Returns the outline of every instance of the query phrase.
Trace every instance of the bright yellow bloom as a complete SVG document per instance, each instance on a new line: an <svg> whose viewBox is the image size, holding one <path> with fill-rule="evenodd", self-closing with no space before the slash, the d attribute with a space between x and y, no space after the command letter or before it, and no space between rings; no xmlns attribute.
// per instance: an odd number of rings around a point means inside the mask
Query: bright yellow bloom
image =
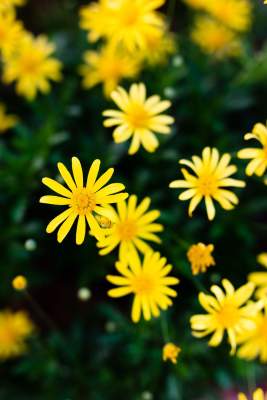
<svg viewBox="0 0 267 400"><path fill-rule="evenodd" d="M27 289L27 280L24 276L20 275L18 275L13 279L12 284L13 288L18 291L22 291L26 289Z"/></svg>
<svg viewBox="0 0 267 400"><path fill-rule="evenodd" d="M263 390L259 388L253 393L253 395L252 400L267 400L267 394L264 394ZM245 394L241 393L238 396L238 400L249 400Z"/></svg>
<svg viewBox="0 0 267 400"><path fill-rule="evenodd" d="M245 140L256 139L262 146L262 148L247 148L243 149L238 152L238 157L242 159L251 159L247 166L246 170L246 174L249 176L253 175L254 173L258 176L262 176L265 172L267 168L267 127L260 123L256 123L253 128L252 133L247 133L244 137Z"/></svg>
<svg viewBox="0 0 267 400"><path fill-rule="evenodd" d="M4 104L0 103L0 134L5 132L9 129L14 127L17 123L18 122L18 118L14 115L10 115L6 114L6 108Z"/></svg>
<svg viewBox="0 0 267 400"><path fill-rule="evenodd" d="M267 298L267 272L254 272L250 274L249 273L248 280L254 283L257 287L256 293L256 297L259 299ZM261 253L257 258L257 260L263 267L267 268L267 253Z"/></svg>
<svg viewBox="0 0 267 400"><path fill-rule="evenodd" d="M165 134L169 134L171 130L169 126L175 121L172 117L161 113L170 107L171 103L167 100L161 101L159 96L156 95L146 98L146 88L144 83L130 85L129 95L121 86L111 93L111 97L121 111L115 110L107 110L103 112L103 116L108 117L104 122L104 127L110 127L117 126L113 133L113 138L116 143L120 143L125 141L132 137L132 141L128 153L132 155L136 153L141 145L149 152L154 152L159 144L158 140L154 133Z"/></svg>
<svg viewBox="0 0 267 400"><path fill-rule="evenodd" d="M267 363L267 306L265 303L265 311L257 313L253 320L256 326L251 330L243 333L239 338L238 343L241 344L240 348L238 349L237 356L244 359L248 360L252 360L258 357L262 363Z"/></svg>
<svg viewBox="0 0 267 400"><path fill-rule="evenodd" d="M125 189L124 185L120 183L113 183L105 186L113 175L114 169L110 168L102 175L97 179L100 166L100 160L95 160L92 164L89 170L86 183L84 183L83 171L79 159L73 156L72 165L73 179L70 173L62 163L58 163L58 168L60 173L68 188L65 187L53 179L47 178L43 178L42 183L61 196L52 196L50 195L41 197L40 202L54 205L67 206L68 208L52 220L48 225L46 229L46 233L51 233L60 225L57 236L57 240L61 243L70 230L76 219L78 217L76 233L76 242L78 245L82 244L85 238L86 230L86 220L92 232L99 240L103 235L103 230L101 229L97 220L95 214L110 218L111 212L107 207L108 204L121 202L128 197L128 193L118 193Z"/></svg>
<svg viewBox="0 0 267 400"><path fill-rule="evenodd" d="M80 10L80 27L88 32L88 40L93 42L96 41L102 37L106 37L109 30L110 23L113 16L113 9L112 5L114 0L100 0L97 2L93 2L86 6L82 6ZM113 5L116 5L115 1Z"/></svg>
<svg viewBox="0 0 267 400"><path fill-rule="evenodd" d="M50 84L49 80L58 81L61 79L61 63L51 55L56 50L53 44L48 42L47 38L44 36L39 36L35 38L29 34L25 35L16 54L17 55L4 64L3 82L9 84L16 81L16 90L18 94L23 96L32 101L36 96L38 90L43 93L48 93L50 90Z"/></svg>
<svg viewBox="0 0 267 400"><path fill-rule="evenodd" d="M168 60L169 56L173 55L176 51L177 47L175 42L175 38L173 34L169 32L165 29L166 30L159 30L158 34L154 34L150 37L148 34L147 41L147 46L139 50L138 57L140 57L141 61L147 62L148 64L153 66L156 65L160 65L165 64Z"/></svg>
<svg viewBox="0 0 267 400"><path fill-rule="evenodd" d="M207 295L202 292L199 295L199 301L202 306L207 312L207 314L195 315L191 318L191 325L194 337L201 338L208 335L213 334L208 344L211 346L216 347L222 342L225 330L227 332L231 348L231 354L235 353L237 341L237 336L249 329L253 329L255 325L252 319L257 314L258 310L262 307L261 303L246 302L252 297L254 289L254 284L250 282L235 290L231 282L223 278L222 283L226 293L217 285L213 285L210 290L216 296Z"/></svg>
<svg viewBox="0 0 267 400"><path fill-rule="evenodd" d="M0 52L5 60L10 58L18 48L18 44L21 40L21 38L24 34L23 27L22 23L16 20L13 12L7 11L9 12L3 13L0 12Z"/></svg>
<svg viewBox="0 0 267 400"><path fill-rule="evenodd" d="M200 243L191 246L188 251L187 254L188 259L191 264L192 271L193 275L197 275L197 274L206 272L207 268L211 266L215 265L215 261L212 255L210 254L213 252L214 248L213 244L206 245L200 242Z"/></svg>
<svg viewBox="0 0 267 400"><path fill-rule="evenodd" d="M132 318L133 322L139 322L142 311L145 320L149 320L153 317L158 317L160 313L160 309L165 310L172 305L172 301L170 297L177 297L177 292L168 286L179 284L178 278L167 276L173 267L167 263L166 258L162 258L159 253L147 252L144 257L142 265L138 255L129 259L129 265L125 262L117 262L116 267L121 276L108 275L106 280L120 287L109 290L108 295L111 297L120 297L133 293L134 297L132 309Z"/></svg>
<svg viewBox="0 0 267 400"><path fill-rule="evenodd" d="M119 245L119 258L122 262L128 258L136 257L137 250L144 254L152 248L146 243L146 240L152 241L157 243L161 242L159 238L155 233L159 232L163 230L163 226L154 221L160 216L160 212L157 210L148 211L151 200L147 197L137 206L137 198L135 195L131 195L128 200L128 202L124 201L117 204L117 213L114 208L110 207L113 212L112 226L104 230L105 237L98 243L98 247L103 248L99 251L101 255L105 255L111 252L115 248Z"/></svg>
<svg viewBox="0 0 267 400"><path fill-rule="evenodd" d="M223 154L221 158L217 149L206 147L202 153L202 159L197 156L193 156L191 161L183 159L179 161L179 163L188 167L193 171L195 175L191 175L185 168L181 170L185 180L177 180L170 183L170 188L187 188L178 198L183 201L191 199L189 207L189 216L191 217L193 212L204 197L206 206L208 218L211 220L215 217L215 208L213 202L215 200L226 210L232 210L238 203L238 198L232 191L224 189L227 187L245 187L245 182L231 178L229 177L236 172L237 168L233 165L229 165L231 158L229 154Z"/></svg>
<svg viewBox="0 0 267 400"><path fill-rule="evenodd" d="M196 19L195 25L192 31L191 36L193 42L197 44L201 48L203 52L221 58L229 56L239 56L241 51L241 44L239 39L235 33L225 26L217 21L209 18L210 17L201 16Z"/></svg>
<svg viewBox="0 0 267 400"><path fill-rule="evenodd" d="M169 360L174 364L178 363L177 362L177 359L181 350L181 348L177 346L173 343L169 342L170 343L166 343L163 348L162 355L163 361L165 361Z"/></svg>
<svg viewBox="0 0 267 400"><path fill-rule="evenodd" d="M214 17L226 26L233 30L240 31L247 31L251 25L252 13L252 5L250 0L207 0L206 11L210 13Z"/></svg>
<svg viewBox="0 0 267 400"><path fill-rule="evenodd" d="M85 52L84 57L85 64L80 67L80 72L83 77L83 86L86 88L90 88L102 82L104 86L104 92L106 96L109 96L112 91L116 88L121 80L125 78L132 78L136 76L140 68L139 63L136 59L124 52L117 50L113 47L109 46L104 46L99 52L93 51L89 51Z"/></svg>
<svg viewBox="0 0 267 400"><path fill-rule="evenodd" d="M4 310L0 312L0 359L4 360L21 355L26 351L27 347L25 342L27 338L31 335L34 329L34 326L32 322L24 311L13 312L8 310Z"/></svg>

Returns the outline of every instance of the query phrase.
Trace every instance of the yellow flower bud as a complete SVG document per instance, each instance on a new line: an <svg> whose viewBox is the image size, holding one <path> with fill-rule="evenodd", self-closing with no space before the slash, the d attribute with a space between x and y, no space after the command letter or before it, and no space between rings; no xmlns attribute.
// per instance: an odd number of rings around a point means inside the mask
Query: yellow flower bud
<svg viewBox="0 0 267 400"><path fill-rule="evenodd" d="M12 284L13 288L18 291L22 291L26 289L27 287L27 280L24 276L20 275L18 275L13 279Z"/></svg>

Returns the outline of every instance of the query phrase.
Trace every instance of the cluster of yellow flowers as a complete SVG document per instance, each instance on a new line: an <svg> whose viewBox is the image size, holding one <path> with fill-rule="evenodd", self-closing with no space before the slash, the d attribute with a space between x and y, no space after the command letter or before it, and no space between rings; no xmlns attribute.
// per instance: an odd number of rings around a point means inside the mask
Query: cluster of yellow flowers
<svg viewBox="0 0 267 400"><path fill-rule="evenodd" d="M102 45L96 50L89 50L84 53L84 63L80 68L80 72L83 78L83 87L90 88L102 82L105 95L109 96L123 78L135 78L143 66L147 64L155 65L160 64L165 62L167 57L175 52L175 43L173 35L170 33L164 17L158 10L165 2L165 0L148 0L144 2L141 0L99 0L81 8L80 13L80 27L88 32L88 41L91 43L102 39Z"/></svg>
<svg viewBox="0 0 267 400"><path fill-rule="evenodd" d="M198 12L191 35L192 39L205 53L214 55L219 58L230 56L239 56L242 50L242 43L239 35L246 32L250 27L252 16L252 6L249 0L184 0L188 5L198 11Z"/></svg>
<svg viewBox="0 0 267 400"><path fill-rule="evenodd" d="M38 91L45 93L50 92L50 84L49 80L58 81L61 79L61 62L52 56L55 51L55 46L49 42L45 35L40 35L35 37L25 29L22 22L17 20L15 6L23 5L25 1L19 0L5 0L0 2L0 54L2 62L2 79L5 84L10 84L15 83L17 93L29 100L33 100L36 96Z"/></svg>

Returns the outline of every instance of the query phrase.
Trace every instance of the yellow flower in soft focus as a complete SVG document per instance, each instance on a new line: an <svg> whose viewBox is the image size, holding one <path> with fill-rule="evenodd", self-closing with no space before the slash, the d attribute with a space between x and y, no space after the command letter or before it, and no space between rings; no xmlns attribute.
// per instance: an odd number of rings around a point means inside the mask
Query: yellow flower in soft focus
<svg viewBox="0 0 267 400"><path fill-rule="evenodd" d="M24 36L23 24L15 19L15 14L11 11L9 11L5 13L0 13L0 56L2 52L3 60L9 59L17 49L22 37Z"/></svg>
<svg viewBox="0 0 267 400"><path fill-rule="evenodd" d="M130 56L126 53L118 50L110 46L104 46L99 52L93 51L87 51L84 55L84 63L80 68L80 72L83 77L83 87L90 88L100 83L103 83L105 96L109 96L112 91L116 88L121 80L125 78L132 78L136 76L140 68L139 62L134 58Z"/></svg>
<svg viewBox="0 0 267 400"><path fill-rule="evenodd" d="M13 312L9 310L0 311L0 359L3 360L21 355L27 350L26 339L32 334L34 330L34 326L27 313L23 311Z"/></svg>
<svg viewBox="0 0 267 400"><path fill-rule="evenodd" d="M103 112L103 116L108 117L104 122L104 127L110 127L117 126L113 133L114 143L120 143L132 138L132 141L128 153L132 155L136 153L141 145L149 152L154 152L159 144L158 140L154 133L165 134L169 134L171 130L169 126L174 122L174 118L170 116L161 113L170 107L171 103L167 100L161 101L160 97L156 95L146 98L146 88L144 83L130 85L129 95L121 86L111 93L111 97L121 111L115 110L107 110Z"/></svg>
<svg viewBox="0 0 267 400"><path fill-rule="evenodd" d="M16 81L16 90L18 94L23 96L32 101L36 96L38 90L43 93L47 93L50 91L51 87L49 80L58 81L61 79L61 62L52 56L55 50L55 46L44 36L39 36L36 38L29 34L25 34L21 42L16 55L4 63L3 79L4 83L9 84Z"/></svg>
<svg viewBox="0 0 267 400"><path fill-rule="evenodd" d="M259 388L257 390L253 392L253 395L252 400L267 400L267 394L264 394L263 390ZM247 396L245 394L241 393L239 393L238 396L238 400L249 400Z"/></svg>
<svg viewBox="0 0 267 400"><path fill-rule="evenodd" d="M249 274L248 279L248 280L252 282L256 285L257 289L255 294L258 299L262 299L266 298L267 300L267 272L254 272ZM257 258L257 260L263 267L267 268L267 253L261 253Z"/></svg>
<svg viewBox="0 0 267 400"><path fill-rule="evenodd" d="M229 56L239 56L241 52L241 43L238 37L235 33L225 26L217 21L205 16L203 17L201 16L196 19L194 27L191 33L191 37L194 43L198 45L205 53L221 58Z"/></svg>
<svg viewBox="0 0 267 400"><path fill-rule="evenodd" d="M170 342L165 344L162 351L162 355L163 361L165 361L169 360L174 364L178 363L177 362L177 359L181 351L181 348L177 346L173 343Z"/></svg>
<svg viewBox="0 0 267 400"><path fill-rule="evenodd" d="M245 140L255 139L261 144L262 148L247 148L240 150L237 154L239 158L244 159L251 159L247 166L246 170L246 174L249 176L253 175L254 173L258 176L262 176L265 172L267 168L267 127L260 123L256 123L253 128L252 133L247 133L244 137Z"/></svg>
<svg viewBox="0 0 267 400"><path fill-rule="evenodd" d="M207 0L206 11L218 20L231 29L242 32L248 30L251 24L252 14L252 5L250 0Z"/></svg>
<svg viewBox="0 0 267 400"><path fill-rule="evenodd" d="M229 177L237 171L236 165L228 165L231 159L230 155L226 153L221 156L216 148L205 147L202 153L202 159L197 156L193 156L191 161L183 159L179 161L179 163L188 167L194 172L194 175L190 174L186 169L180 169L184 177L184 180L177 180L170 183L170 188L184 188L186 189L178 198L183 201L191 199L189 206L189 216L191 217L193 212L199 203L204 199L206 206L209 221L215 218L215 208L213 202L214 199L220 204L223 209L230 210L234 208L234 206L238 204L238 198L232 191L224 189L228 187L245 187L245 182L235 179Z"/></svg>
<svg viewBox="0 0 267 400"><path fill-rule="evenodd" d="M88 40L93 42L96 41L102 37L106 37L109 30L110 23L113 16L113 9L112 5L114 0L100 0L97 2L93 2L88 5L81 7L80 12L80 27L88 32ZM117 3L115 1L114 5Z"/></svg>
<svg viewBox="0 0 267 400"><path fill-rule="evenodd" d="M159 30L158 34L154 34L150 37L148 34L147 41L147 46L139 50L138 55L142 62L146 62L150 65L154 66L155 65L160 65L164 64L168 61L168 57L175 54L177 48L174 35L166 30Z"/></svg>
<svg viewBox="0 0 267 400"><path fill-rule="evenodd" d="M212 244L206 245L200 242L200 243L191 246L188 251L187 254L188 259L191 264L192 271L193 275L197 275L197 274L206 272L207 268L211 266L215 265L215 261L212 255L211 256L212 251L213 253L214 247Z"/></svg>
<svg viewBox="0 0 267 400"><path fill-rule="evenodd" d="M13 288L18 291L22 291L26 289L27 289L27 279L22 275L18 275L13 279L12 284Z"/></svg>
<svg viewBox="0 0 267 400"><path fill-rule="evenodd" d="M117 262L116 267L121 276L108 275L107 280L113 284L120 287L107 291L110 297L121 297L130 294L134 295L131 315L133 322L139 322L142 312L145 320L149 320L153 317L158 317L160 314L160 309L165 310L172 305L172 301L170 297L177 297L177 292L168 286L177 285L179 282L178 278L168 276L172 268L167 262L166 258L164 258L157 252L147 252L144 256L143 264L137 254L133 257L129 258L128 266L126 260Z"/></svg>
<svg viewBox="0 0 267 400"><path fill-rule="evenodd" d="M79 159L73 156L72 161L72 166L73 178L63 163L58 163L58 168L61 175L68 187L66 187L54 180L49 178L43 178L41 182L59 195L50 195L41 197L40 202L43 203L62 206L67 206L67 209L61 213L50 222L46 229L46 233L51 233L60 225L57 236L57 240L61 243L70 230L76 219L78 217L76 233L76 244L81 245L85 239L86 229L86 220L92 232L98 239L102 238L103 234L95 215L100 215L108 218L112 218L112 213L106 206L111 203L117 203L124 200L128 197L128 193L118 193L125 189L124 185L120 183L113 183L106 186L107 183L111 178L115 169L110 168L102 175L97 179L100 166L100 160L95 160L92 164L89 170L86 183L84 180L83 171Z"/></svg>
<svg viewBox="0 0 267 400"><path fill-rule="evenodd" d="M27 2L24 0L0 0L0 13L3 12L4 12L14 9L12 8L18 6L22 6Z"/></svg>
<svg viewBox="0 0 267 400"><path fill-rule="evenodd" d="M117 213L114 208L110 207L113 212L112 226L104 231L105 236L97 245L101 248L100 253L101 255L105 255L111 252L115 248L119 245L119 258L122 262L128 258L136 257L137 250L144 254L152 248L146 243L147 240L158 243L162 242L156 234L157 232L163 231L163 226L154 222L160 216L160 212L157 210L152 210L148 211L151 200L147 197L137 204L137 198L135 195L131 195L128 200L128 202L124 201L117 204Z"/></svg>
<svg viewBox="0 0 267 400"><path fill-rule="evenodd" d="M267 363L267 304L265 304L265 308L263 312L259 312L253 319L255 326L253 329L243 333L238 340L238 344L241 344L237 352L237 356L243 359L252 360L259 357L261 363Z"/></svg>
<svg viewBox="0 0 267 400"><path fill-rule="evenodd" d="M210 290L216 296L207 295L202 292L199 295L199 301L202 306L208 313L192 316L190 321L193 332L193 336L200 338L212 334L208 344L216 348L222 341L226 330L231 348L231 354L235 353L237 341L237 336L248 330L253 329L255 325L253 318L262 307L262 303L255 303L251 302L247 303L254 291L255 285L250 282L242 286L236 290L228 279L223 279L222 282L225 292L217 285L213 285Z"/></svg>
<svg viewBox="0 0 267 400"><path fill-rule="evenodd" d="M5 132L9 129L14 127L17 123L18 122L18 118L14 115L10 115L6 114L6 108L4 104L0 103L0 134Z"/></svg>

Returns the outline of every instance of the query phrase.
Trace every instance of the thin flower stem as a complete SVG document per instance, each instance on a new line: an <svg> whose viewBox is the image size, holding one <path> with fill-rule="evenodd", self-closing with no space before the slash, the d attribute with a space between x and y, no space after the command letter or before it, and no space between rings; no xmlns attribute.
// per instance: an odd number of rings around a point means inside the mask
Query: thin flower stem
<svg viewBox="0 0 267 400"><path fill-rule="evenodd" d="M172 24L172 20L174 15L175 10L176 0L169 0L168 5L167 12L167 16L169 23L169 28Z"/></svg>
<svg viewBox="0 0 267 400"><path fill-rule="evenodd" d="M256 377L255 364L251 365L248 365L246 369L247 381L248 385L248 389L251 395L255 391L256 387Z"/></svg>
<svg viewBox="0 0 267 400"><path fill-rule="evenodd" d="M169 340L169 330L167 321L166 317L166 313L162 313L160 319L161 329L164 342L165 343L167 343Z"/></svg>

